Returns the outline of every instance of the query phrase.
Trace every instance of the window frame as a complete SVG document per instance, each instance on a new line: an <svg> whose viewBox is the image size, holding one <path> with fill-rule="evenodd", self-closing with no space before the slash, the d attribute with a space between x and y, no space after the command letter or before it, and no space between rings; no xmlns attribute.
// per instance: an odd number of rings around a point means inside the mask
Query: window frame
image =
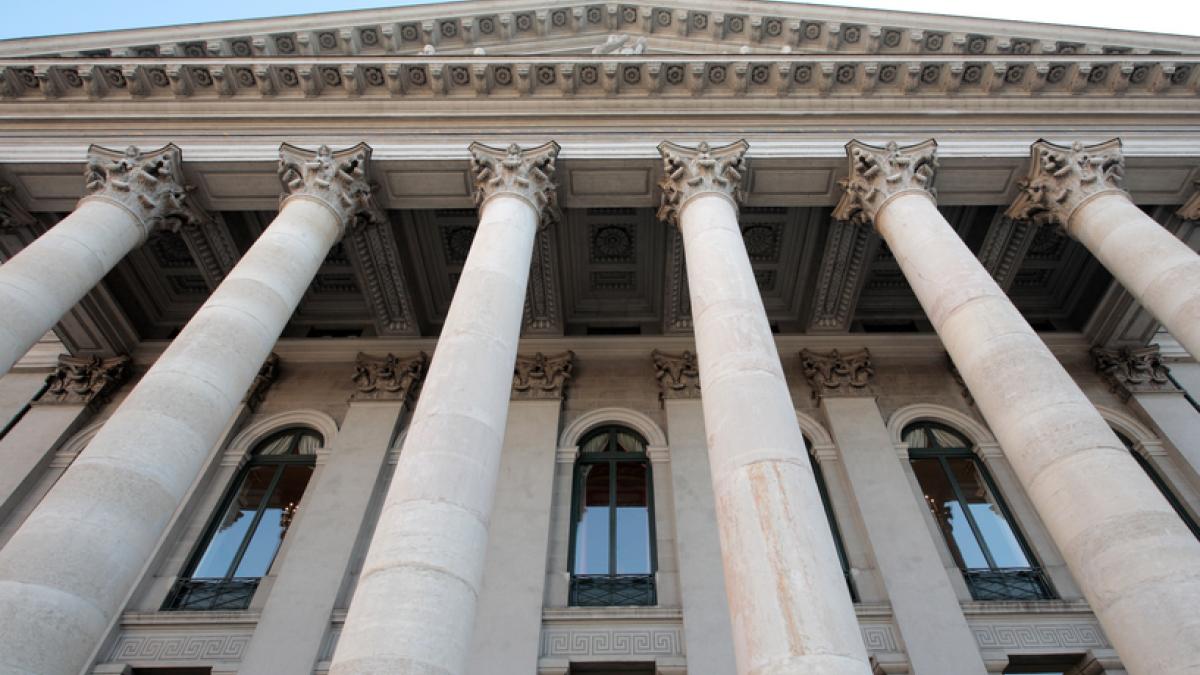
<svg viewBox="0 0 1200 675"><path fill-rule="evenodd" d="M1110 427L1118 438L1173 509L1196 538L1200 540L1200 523L1194 519L1182 500L1175 492L1163 477L1151 459L1139 452L1133 439L1110 423Z"/></svg>
<svg viewBox="0 0 1200 675"><path fill-rule="evenodd" d="M836 551L852 602L856 603L860 601L854 581L840 526L837 520L830 496L824 473L819 461L812 450L813 445L810 439L805 435L804 441L809 451L807 452L818 490L834 541Z"/></svg>

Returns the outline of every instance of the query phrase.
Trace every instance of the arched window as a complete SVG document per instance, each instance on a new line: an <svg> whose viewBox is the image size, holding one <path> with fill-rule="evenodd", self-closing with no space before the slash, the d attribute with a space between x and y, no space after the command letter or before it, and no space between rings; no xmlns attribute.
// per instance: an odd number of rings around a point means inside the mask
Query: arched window
<svg viewBox="0 0 1200 675"><path fill-rule="evenodd" d="M1049 584L1017 529L986 468L972 450L970 441L945 425L920 421L905 428L902 435L909 448L910 460L928 506L975 600L1020 600L1053 598Z"/></svg>
<svg viewBox="0 0 1200 675"><path fill-rule="evenodd" d="M624 427L606 426L591 431L580 440L580 455L574 466L570 560L571 579L569 605L577 606L656 605L655 573L657 564L656 560L651 466L645 450L645 440L637 433Z"/></svg>
<svg viewBox="0 0 1200 675"><path fill-rule="evenodd" d="M324 443L320 435L308 429L292 428L275 433L258 444L247 463L237 476L195 553L164 604L166 610L242 610L248 606L261 578L267 574L296 511L314 468L316 451Z"/></svg>
<svg viewBox="0 0 1200 675"><path fill-rule="evenodd" d="M1134 458L1195 536L1200 540L1200 525L1191 516L1181 502L1170 489L1166 483L1147 459L1140 453L1136 451L1134 444L1127 436L1114 429L1114 432L1130 452Z"/></svg>
<svg viewBox="0 0 1200 675"><path fill-rule="evenodd" d="M832 533L839 561L852 601L858 602L856 590L850 570L849 564L843 541L832 507L822 469L813 454L809 452L809 458L827 519ZM812 442L805 436L806 447L812 448Z"/></svg>

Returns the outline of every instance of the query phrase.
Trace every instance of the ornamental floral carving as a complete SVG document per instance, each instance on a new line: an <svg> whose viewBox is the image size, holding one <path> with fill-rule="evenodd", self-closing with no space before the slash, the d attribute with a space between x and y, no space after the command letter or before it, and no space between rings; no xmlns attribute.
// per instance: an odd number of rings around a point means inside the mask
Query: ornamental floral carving
<svg viewBox="0 0 1200 675"><path fill-rule="evenodd" d="M924 193L932 199L937 196L933 185L938 165L936 154L937 144L931 139L920 143L902 147L893 141L882 147L868 145L856 140L849 142L846 147L849 163L849 175L839 182L844 192L832 215L835 220L869 224L874 222L880 209L893 197L906 193Z"/></svg>
<svg viewBox="0 0 1200 675"><path fill-rule="evenodd" d="M9 185L0 183L0 231L32 226L36 223L35 219L16 199L13 193L13 188Z"/></svg>
<svg viewBox="0 0 1200 675"><path fill-rule="evenodd" d="M372 150L367 144L361 143L349 148L335 151L324 145L313 152L284 142L280 148L278 173L285 190L281 198L281 207L293 196L303 196L318 200L330 207L338 216L343 230L369 224L378 224L386 221L386 217L373 197L374 186L369 182L369 166Z"/></svg>
<svg viewBox="0 0 1200 675"><path fill-rule="evenodd" d="M359 353L356 359L355 372L352 379L357 389L351 397L352 401L378 400L385 401L402 401L411 408L415 402L419 386L424 376L428 363L428 356L422 352L415 356L401 359L390 353L382 357Z"/></svg>
<svg viewBox="0 0 1200 675"><path fill-rule="evenodd" d="M566 351L555 355L548 356L540 352L528 357L518 355L515 363L512 387L512 398L518 400L563 399L567 382L572 376L574 364L574 352Z"/></svg>
<svg viewBox="0 0 1200 675"><path fill-rule="evenodd" d="M277 378L280 367L280 357L272 351L267 357L251 384L243 401L250 410L256 410L264 399L268 390Z"/></svg>
<svg viewBox="0 0 1200 675"><path fill-rule="evenodd" d="M131 372L131 360L127 355L104 358L97 355L87 356L73 356L65 354L59 356L56 370L46 378L47 388L37 400L37 404L82 404L95 408L103 405L122 384L129 379Z"/></svg>
<svg viewBox="0 0 1200 675"><path fill-rule="evenodd" d="M1181 391L1169 377L1169 369L1162 363L1159 346L1140 348L1105 349L1100 347L1092 348L1091 353L1096 369L1110 385L1111 390L1125 400L1137 393L1172 393Z"/></svg>
<svg viewBox="0 0 1200 675"><path fill-rule="evenodd" d="M1020 220L1030 220L1037 224L1057 224L1066 228L1073 213L1083 202L1099 194L1126 194L1122 188L1123 170L1123 158L1120 139L1114 139L1087 147L1077 141L1070 146L1057 145L1041 139L1032 144L1029 175L1019 183L1020 193L1006 213L1008 217Z"/></svg>
<svg viewBox="0 0 1200 675"><path fill-rule="evenodd" d="M85 199L103 199L125 207L139 218L145 237L161 226L176 230L184 225L201 225L208 222L209 218L188 195L194 188L186 184L182 169L182 152L174 143L145 153L132 145L121 151L93 145L89 147L85 169Z"/></svg>
<svg viewBox="0 0 1200 675"><path fill-rule="evenodd" d="M543 226L556 222L560 216L557 199L557 186L554 181L559 144L552 141L527 150L513 142L504 150L475 142L470 145L473 194L476 206L481 208L485 202L493 196L502 193L516 196L525 200L535 207Z"/></svg>
<svg viewBox="0 0 1200 675"><path fill-rule="evenodd" d="M836 349L827 353L817 352L805 349L799 353L804 374L813 392L813 397L867 395L871 393L869 386L874 375L874 370L868 349L843 354Z"/></svg>
<svg viewBox="0 0 1200 675"><path fill-rule="evenodd" d="M725 195L736 203L740 203L744 197L741 184L746 171L745 153L749 146L745 139L713 149L707 142L702 142L694 149L666 141L657 146L663 160L663 176L659 183L661 201L657 216L659 220L678 226L683 205L690 199L700 193L716 193Z"/></svg>
<svg viewBox="0 0 1200 675"><path fill-rule="evenodd" d="M660 391L660 400L700 398L701 392L697 355L687 349L680 354L669 354L654 349L652 356L655 368L655 375Z"/></svg>

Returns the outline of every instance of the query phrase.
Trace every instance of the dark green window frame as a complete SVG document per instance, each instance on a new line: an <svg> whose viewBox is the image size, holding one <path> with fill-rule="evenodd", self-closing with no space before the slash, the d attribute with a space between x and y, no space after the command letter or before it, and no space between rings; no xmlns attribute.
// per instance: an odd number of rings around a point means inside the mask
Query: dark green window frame
<svg viewBox="0 0 1200 675"><path fill-rule="evenodd" d="M830 527L839 561L852 601L857 603L859 599L850 569L849 563L840 529L833 510L824 475L819 462L812 452L808 452L811 466L825 513ZM811 441L805 436L806 448L813 448Z"/></svg>
<svg viewBox="0 0 1200 675"><path fill-rule="evenodd" d="M1119 431L1113 431L1126 447L1135 460L1141 467L1196 538L1200 540L1200 524L1193 518L1184 505L1167 484L1150 461L1135 449L1135 445L1132 440Z"/></svg>

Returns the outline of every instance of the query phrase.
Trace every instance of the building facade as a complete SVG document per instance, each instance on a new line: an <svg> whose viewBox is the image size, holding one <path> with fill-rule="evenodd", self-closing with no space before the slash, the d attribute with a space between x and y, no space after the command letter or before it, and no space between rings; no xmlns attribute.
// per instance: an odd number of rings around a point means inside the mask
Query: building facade
<svg viewBox="0 0 1200 675"><path fill-rule="evenodd" d="M473 0L454 3L0 42L0 674L13 675L381 674L480 675L1087 674L1200 674L1200 230L1200 38L747 0L628 2Z"/></svg>

